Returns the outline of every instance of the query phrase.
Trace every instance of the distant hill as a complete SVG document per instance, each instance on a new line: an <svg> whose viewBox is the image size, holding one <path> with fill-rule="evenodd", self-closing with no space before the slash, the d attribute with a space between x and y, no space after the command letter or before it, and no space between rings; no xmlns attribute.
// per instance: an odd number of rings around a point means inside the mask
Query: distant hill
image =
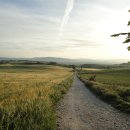
<svg viewBox="0 0 130 130"><path fill-rule="evenodd" d="M77 64L90 63L95 63L96 61L95 60L87 59L72 59L64 58L50 57L43 57L39 58L32 58L32 60L38 61L51 62L56 62L62 64Z"/></svg>
<svg viewBox="0 0 130 130"><path fill-rule="evenodd" d="M56 62L62 64L69 64L67 65L74 64L78 65L85 64L116 64L125 63L129 61L128 59L124 60L119 59L121 60L116 59L118 60L103 60L89 59L73 59L65 58L51 57L41 57L27 58L12 58L4 57L0 57L0 61L4 61L15 60L22 60L33 61L48 62Z"/></svg>

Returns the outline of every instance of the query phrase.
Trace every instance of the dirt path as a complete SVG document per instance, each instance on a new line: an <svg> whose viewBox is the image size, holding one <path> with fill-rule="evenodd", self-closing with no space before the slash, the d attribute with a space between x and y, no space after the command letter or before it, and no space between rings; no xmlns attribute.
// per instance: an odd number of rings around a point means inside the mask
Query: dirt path
<svg viewBox="0 0 130 130"><path fill-rule="evenodd" d="M105 103L94 96L76 76L74 76L74 82L68 93L65 96L63 100L59 103L57 113L57 122L58 130L130 130L130 115L124 114L115 109L109 105Z"/></svg>

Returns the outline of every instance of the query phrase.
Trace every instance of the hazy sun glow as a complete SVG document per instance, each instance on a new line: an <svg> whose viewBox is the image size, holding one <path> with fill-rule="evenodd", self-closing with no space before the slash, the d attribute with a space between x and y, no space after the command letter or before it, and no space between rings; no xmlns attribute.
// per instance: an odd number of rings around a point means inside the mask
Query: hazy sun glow
<svg viewBox="0 0 130 130"><path fill-rule="evenodd" d="M40 57L53 56L57 57L78 58L83 58L106 59L126 59L130 58L130 52L127 51L127 46L130 44L121 44L126 37L114 38L110 37L110 35L120 32L125 32L129 31L129 27L127 27L127 22L130 18L130 13L127 12L130 8L130 0L108 0L110 1L102 0L70 0L70 6L69 4L69 0L4 0L6 1L0 0L0 57ZM60 35L62 34L61 38L59 38L59 27L60 29Z"/></svg>

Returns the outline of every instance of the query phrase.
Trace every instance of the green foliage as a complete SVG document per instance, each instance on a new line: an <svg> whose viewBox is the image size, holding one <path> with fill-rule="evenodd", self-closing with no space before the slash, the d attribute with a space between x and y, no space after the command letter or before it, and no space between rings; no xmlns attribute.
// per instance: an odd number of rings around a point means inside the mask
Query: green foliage
<svg viewBox="0 0 130 130"><path fill-rule="evenodd" d="M96 79L96 75L91 75L89 78L90 81L95 81Z"/></svg>
<svg viewBox="0 0 130 130"><path fill-rule="evenodd" d="M130 113L130 79L129 81L130 73L130 69L108 69L106 70L96 71L92 71L82 70L82 73L81 70L79 74L81 78L82 79L88 79L95 74L96 74L96 82L91 80L92 81L88 80L86 83L86 80L83 80L85 82L86 86L102 99L108 102L114 106L122 111L129 113Z"/></svg>
<svg viewBox="0 0 130 130"><path fill-rule="evenodd" d="M130 32L126 33L121 33L110 35L113 37L117 37L121 35L126 35L126 40L122 43L129 43L130 41ZM129 26L130 25L130 21L129 20L127 25ZM130 51L130 45L127 49ZM128 11L129 13L130 11L130 10Z"/></svg>
<svg viewBox="0 0 130 130"><path fill-rule="evenodd" d="M130 51L130 45L127 49Z"/></svg>
<svg viewBox="0 0 130 130"><path fill-rule="evenodd" d="M128 21L128 27L130 25L130 21Z"/></svg>
<svg viewBox="0 0 130 130"><path fill-rule="evenodd" d="M76 66L75 65L71 65L71 66L73 70L74 72L76 68Z"/></svg>

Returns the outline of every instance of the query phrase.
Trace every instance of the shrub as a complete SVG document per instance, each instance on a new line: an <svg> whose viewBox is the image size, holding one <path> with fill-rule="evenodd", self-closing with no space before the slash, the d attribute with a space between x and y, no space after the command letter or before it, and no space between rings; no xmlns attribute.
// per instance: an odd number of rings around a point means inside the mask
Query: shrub
<svg viewBox="0 0 130 130"><path fill-rule="evenodd" d="M96 81L96 75L93 75L89 77L89 80L92 81Z"/></svg>

